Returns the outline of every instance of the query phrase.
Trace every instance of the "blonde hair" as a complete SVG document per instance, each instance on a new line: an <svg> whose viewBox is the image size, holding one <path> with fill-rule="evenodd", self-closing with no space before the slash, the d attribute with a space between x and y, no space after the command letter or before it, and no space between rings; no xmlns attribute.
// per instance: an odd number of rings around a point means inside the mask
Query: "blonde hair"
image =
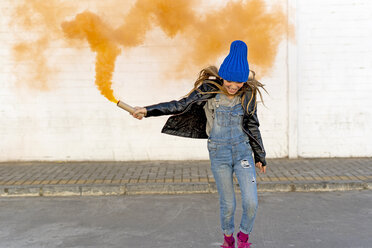
<svg viewBox="0 0 372 248"><path fill-rule="evenodd" d="M197 90L199 93L204 94L216 93L216 94L220 93L228 95L227 91L222 85L214 81L210 80L208 82L208 84L213 84L219 90L211 92L203 92L198 89L205 81L212 78L213 77L222 81L223 83L223 79L218 75L218 70L216 66L210 66L205 68L200 71L197 79L194 84L193 89L185 96L189 96L193 91ZM244 93L248 91L252 91L252 95L246 107L247 114L251 114L255 111L257 104L257 100L255 100L254 107L251 113L248 111L248 107L253 99L256 99L257 91L263 104L263 99L262 94L259 88L260 87L267 93L268 93L264 87L264 85L255 79L255 71L250 70L252 77L248 79L240 89L235 95L241 96L241 103L243 107L244 102L245 98L245 94Z"/></svg>

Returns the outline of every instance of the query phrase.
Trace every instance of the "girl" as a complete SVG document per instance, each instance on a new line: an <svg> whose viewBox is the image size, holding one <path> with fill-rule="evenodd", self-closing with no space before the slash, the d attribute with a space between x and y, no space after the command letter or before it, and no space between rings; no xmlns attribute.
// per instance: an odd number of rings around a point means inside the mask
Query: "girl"
<svg viewBox="0 0 372 248"><path fill-rule="evenodd" d="M161 132L186 137L208 139L208 148L212 171L215 179L219 195L221 228L224 234L224 244L220 247L227 248L235 247L235 240L233 236L234 228L234 216L236 205L233 177L234 171L237 178L241 192L243 214L241 219L240 228L237 238L238 248L249 248L251 243L248 243L249 235L252 230L258 204L256 182L255 166L259 168L261 172L266 173L265 153L259 129L259 122L257 116L256 98L257 92L262 96L258 86L264 89L262 84L255 80L255 75L252 70L252 77L248 79L249 73L249 67L247 59L247 46L243 41L237 40L231 43L230 52L223 62L218 71L216 67L212 66L202 70L193 88L185 97L178 101L171 101L144 107L136 107L132 117L138 118L165 115L172 115L167 121Z"/></svg>

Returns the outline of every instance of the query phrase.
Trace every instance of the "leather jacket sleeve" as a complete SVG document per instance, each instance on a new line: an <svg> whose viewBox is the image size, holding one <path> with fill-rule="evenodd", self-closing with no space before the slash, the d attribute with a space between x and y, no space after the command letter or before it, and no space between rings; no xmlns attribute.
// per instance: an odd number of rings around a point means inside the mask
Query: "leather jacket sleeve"
<svg viewBox="0 0 372 248"><path fill-rule="evenodd" d="M179 100L175 100L147 106L145 106L147 113L145 117L159 116L166 115L172 115L179 114L185 111L190 104L201 99L207 97L205 96L209 94L203 94L198 91L199 90L194 90L190 95ZM211 90L211 88L210 84L204 83L198 88L198 89L203 92L207 92Z"/></svg>
<svg viewBox="0 0 372 248"><path fill-rule="evenodd" d="M250 142L254 155L255 163L260 162L261 162L263 166L266 166L266 159L265 161L266 153L263 144L259 127L260 126L257 114L257 105L253 113L248 116L248 121L247 126L250 133L254 138L255 139L251 142ZM254 99L255 100L251 102L253 102L256 100Z"/></svg>

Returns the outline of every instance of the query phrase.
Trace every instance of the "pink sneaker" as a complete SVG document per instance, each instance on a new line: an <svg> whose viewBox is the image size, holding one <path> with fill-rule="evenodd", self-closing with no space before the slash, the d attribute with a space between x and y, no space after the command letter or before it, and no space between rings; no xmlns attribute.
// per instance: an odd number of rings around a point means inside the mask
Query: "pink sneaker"
<svg viewBox="0 0 372 248"><path fill-rule="evenodd" d="M232 234L230 237L226 237L224 234L224 242L222 246L220 247L225 248L235 248L235 240Z"/></svg>
<svg viewBox="0 0 372 248"><path fill-rule="evenodd" d="M248 242L249 236L248 234L245 234L241 232L240 231L237 235L237 240L238 248L251 248L251 243Z"/></svg>

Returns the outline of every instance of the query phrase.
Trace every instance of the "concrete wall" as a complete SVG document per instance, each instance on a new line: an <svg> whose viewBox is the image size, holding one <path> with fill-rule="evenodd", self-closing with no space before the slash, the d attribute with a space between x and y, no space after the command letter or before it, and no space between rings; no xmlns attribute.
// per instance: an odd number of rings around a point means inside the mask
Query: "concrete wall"
<svg viewBox="0 0 372 248"><path fill-rule="evenodd" d="M287 157L372 156L372 133L370 127L372 123L372 102L369 98L372 88L368 81L372 77L371 20L368 16L368 10L372 8L370 1L321 1L289 0L280 2L289 13L289 20L295 24L296 34L296 43L285 41L280 44L275 64L270 74L262 79L270 95L264 95L265 106L259 104L259 115L264 142L269 158ZM50 90L40 90L30 87L19 78L27 77L26 65L31 62L16 63L11 48L19 38L16 29L10 29L7 24L12 18L5 15L1 17L0 45L0 161L17 160L107 160L208 159L206 140L187 139L161 134L160 130L168 117L149 118L139 121L131 117L101 95L94 84L94 55L85 44L79 49L66 48L57 42L51 44L54 52L47 56L55 71L50 77ZM113 86L116 96L129 104L141 106L179 98L189 91L197 75L197 70L180 79L172 77L173 56L167 56L184 48L176 45L159 30L154 29L148 36L144 44L121 54L116 63ZM3 13L9 12L13 1L1 0L0 5ZM80 10L98 8L90 1L81 1ZM204 6L215 5L215 1L203 1ZM223 61L221 57L215 65Z"/></svg>

